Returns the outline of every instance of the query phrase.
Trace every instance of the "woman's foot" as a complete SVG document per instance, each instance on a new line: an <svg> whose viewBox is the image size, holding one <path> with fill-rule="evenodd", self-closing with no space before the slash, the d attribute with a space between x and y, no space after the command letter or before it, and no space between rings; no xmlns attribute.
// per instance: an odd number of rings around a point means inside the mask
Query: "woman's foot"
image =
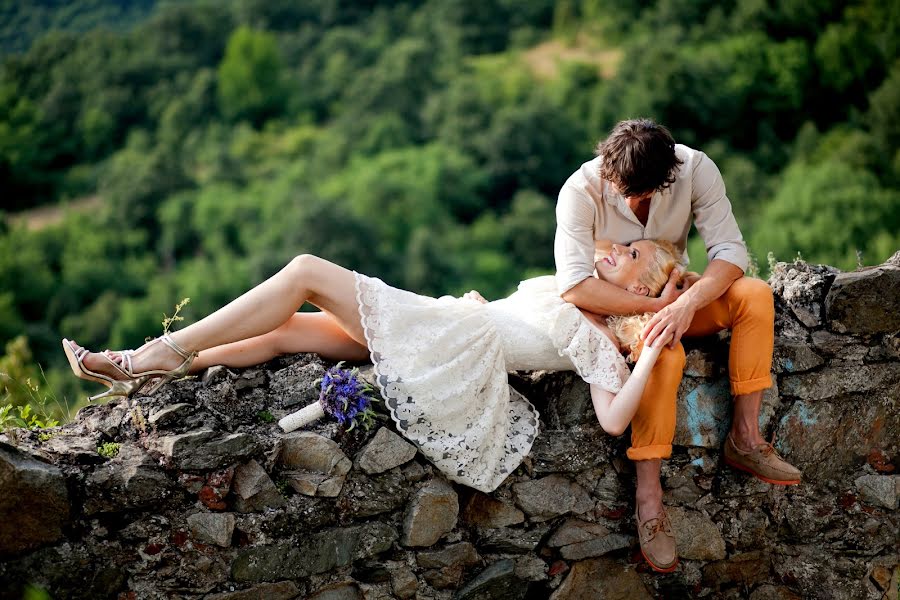
<svg viewBox="0 0 900 600"><path fill-rule="evenodd" d="M137 349L132 356L132 373L139 373L154 370L162 370L167 371L175 369L181 365L184 360L179 354L165 344L155 344L150 342ZM106 351L102 353L90 352L81 360L84 366L92 371L105 375L117 380L123 380L128 378L122 368L123 364L123 356L120 352ZM77 350L83 348L73 341L68 342Z"/></svg>
<svg viewBox="0 0 900 600"><path fill-rule="evenodd" d="M186 358L165 343L157 343L156 339L143 345L131 354L131 370L134 374L149 371L169 371L179 368ZM120 366L124 366L124 358L122 352L105 350L103 354L111 361Z"/></svg>

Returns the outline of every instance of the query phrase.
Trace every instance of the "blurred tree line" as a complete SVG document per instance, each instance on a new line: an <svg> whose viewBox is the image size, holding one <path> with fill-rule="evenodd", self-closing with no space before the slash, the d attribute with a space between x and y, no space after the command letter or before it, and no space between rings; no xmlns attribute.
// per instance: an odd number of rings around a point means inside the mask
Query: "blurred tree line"
<svg viewBox="0 0 900 600"><path fill-rule="evenodd" d="M434 295L478 289L488 298L504 295L523 277L552 271L555 193L617 120L640 115L668 124L678 141L706 150L722 170L736 214L754 255L828 262L846 269L882 261L900 246L900 66L897 52L900 4L875 0L532 0L324 0L138 1L117 3L119 13L97 0L36 3L0 3L4 54L0 68L0 181L4 210L10 214L50 204L67 213L61 222L35 231L0 218L0 344L17 342L6 352L44 365L50 385L71 400L77 392L57 344L62 335L92 347L135 347L160 330L161 316L183 297L192 298L185 317L198 319L270 275L297 253L312 252L399 286ZM68 202L93 194L102 198L103 208L86 213L66 210ZM688 246L697 271L706 262L701 240ZM80 15L68 32L55 30ZM8 388L14 402L29 401Z"/></svg>

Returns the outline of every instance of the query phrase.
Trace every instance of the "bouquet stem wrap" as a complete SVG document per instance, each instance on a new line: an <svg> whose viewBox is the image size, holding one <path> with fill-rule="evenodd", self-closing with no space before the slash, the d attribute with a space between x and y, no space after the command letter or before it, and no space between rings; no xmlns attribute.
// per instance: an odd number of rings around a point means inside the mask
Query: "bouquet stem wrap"
<svg viewBox="0 0 900 600"><path fill-rule="evenodd" d="M325 416L325 412L320 402L315 402L300 410L284 417L277 422L285 432L289 432L313 422Z"/></svg>

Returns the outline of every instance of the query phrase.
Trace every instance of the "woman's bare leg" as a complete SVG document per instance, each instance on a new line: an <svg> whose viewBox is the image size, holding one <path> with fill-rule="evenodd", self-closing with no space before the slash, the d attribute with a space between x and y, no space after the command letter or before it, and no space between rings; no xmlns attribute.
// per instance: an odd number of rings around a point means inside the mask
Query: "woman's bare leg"
<svg viewBox="0 0 900 600"><path fill-rule="evenodd" d="M368 349L349 336L327 312L316 313L295 313L283 324L274 330L263 335L203 350L191 365L190 373L197 373L213 365L224 365L230 367L245 367L260 364L281 355L305 352L314 352L328 359L337 360L366 360L369 356Z"/></svg>
<svg viewBox="0 0 900 600"><path fill-rule="evenodd" d="M278 273L200 321L170 335L176 344L189 351L201 351L264 335L286 324L303 304L308 301L328 313L332 320L348 337L364 347L365 341L360 322L355 292L355 277L351 271L323 259L309 255L302 255L295 258ZM149 343L136 350L133 359L133 371L138 372L154 369L174 369L184 360L165 344ZM104 368L102 359L87 365L115 376L115 370L109 367Z"/></svg>

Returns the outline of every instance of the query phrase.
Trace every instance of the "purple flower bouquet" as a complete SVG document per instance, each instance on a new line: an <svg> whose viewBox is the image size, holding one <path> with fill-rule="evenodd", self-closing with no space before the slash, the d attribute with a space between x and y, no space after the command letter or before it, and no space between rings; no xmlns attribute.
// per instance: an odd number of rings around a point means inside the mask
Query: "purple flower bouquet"
<svg viewBox="0 0 900 600"><path fill-rule="evenodd" d="M284 431L291 431L315 421L328 414L336 418L347 431L353 430L357 425L361 425L367 430L371 427L375 414L371 407L371 402L376 399L372 396L375 389L360 378L358 368L350 370L342 368L343 360L327 371L318 382L320 389L319 401L281 419L278 423Z"/></svg>

